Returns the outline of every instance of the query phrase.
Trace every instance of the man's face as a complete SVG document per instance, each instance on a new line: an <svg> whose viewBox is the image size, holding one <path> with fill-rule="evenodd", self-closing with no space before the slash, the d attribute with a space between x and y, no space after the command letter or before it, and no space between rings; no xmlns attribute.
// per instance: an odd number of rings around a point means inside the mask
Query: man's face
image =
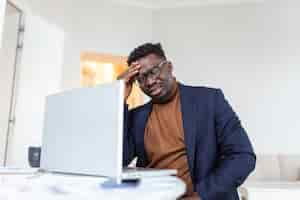
<svg viewBox="0 0 300 200"><path fill-rule="evenodd" d="M159 57L154 54L151 54L139 59L138 62L141 66L139 73L137 77L138 82L143 92L149 96L156 102L164 102L170 96L172 92L172 88L175 80L172 74L172 67L171 63Z"/></svg>

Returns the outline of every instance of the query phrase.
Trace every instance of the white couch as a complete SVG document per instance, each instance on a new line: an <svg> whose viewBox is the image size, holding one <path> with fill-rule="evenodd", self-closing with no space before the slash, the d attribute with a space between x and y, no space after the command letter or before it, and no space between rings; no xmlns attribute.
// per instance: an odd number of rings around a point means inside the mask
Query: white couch
<svg viewBox="0 0 300 200"><path fill-rule="evenodd" d="M300 195L300 155L258 155L255 170L250 175L246 181L239 189L241 199L246 200L254 200L249 196L259 196L256 194L250 194L250 192L260 192L269 198L270 200L271 192L273 196L276 192L278 197L285 192L288 194ZM293 198L300 199L300 196ZM259 199L253 199L256 200L261 200Z"/></svg>

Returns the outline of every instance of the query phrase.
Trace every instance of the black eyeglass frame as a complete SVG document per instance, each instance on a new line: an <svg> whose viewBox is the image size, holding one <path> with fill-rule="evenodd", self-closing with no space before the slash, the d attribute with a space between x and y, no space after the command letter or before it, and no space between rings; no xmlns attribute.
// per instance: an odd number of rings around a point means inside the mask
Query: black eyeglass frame
<svg viewBox="0 0 300 200"><path fill-rule="evenodd" d="M164 60L162 61L158 64L152 67L151 70L150 70L146 73L142 75L137 75L136 80L140 85L141 83L141 85L145 83L148 78L155 79L159 77L163 68L162 68L165 64L169 62L168 60Z"/></svg>

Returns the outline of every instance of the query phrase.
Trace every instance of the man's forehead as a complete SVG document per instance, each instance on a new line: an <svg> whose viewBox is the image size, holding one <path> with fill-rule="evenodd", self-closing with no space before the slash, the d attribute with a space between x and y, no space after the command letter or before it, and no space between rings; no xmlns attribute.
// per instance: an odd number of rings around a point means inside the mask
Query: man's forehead
<svg viewBox="0 0 300 200"><path fill-rule="evenodd" d="M154 66L160 63L162 59L154 54L150 54L144 57L139 59L138 62L141 66L140 72L146 72Z"/></svg>
<svg viewBox="0 0 300 200"><path fill-rule="evenodd" d="M161 62L162 59L154 54L150 54L146 56L142 58L141 57L138 61L139 63L143 68L144 66L147 67L152 66L158 64L160 62Z"/></svg>

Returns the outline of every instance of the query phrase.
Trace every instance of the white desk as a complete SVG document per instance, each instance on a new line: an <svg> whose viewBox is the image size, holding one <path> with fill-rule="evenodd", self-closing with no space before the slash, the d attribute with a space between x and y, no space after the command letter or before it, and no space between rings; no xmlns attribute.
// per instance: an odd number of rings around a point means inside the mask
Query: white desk
<svg viewBox="0 0 300 200"><path fill-rule="evenodd" d="M300 199L300 182L257 182L253 183L249 183L244 185L240 188L240 191L244 199L249 200L296 200Z"/></svg>
<svg viewBox="0 0 300 200"><path fill-rule="evenodd" d="M19 175L0 175L0 200L18 200L22 199L27 200L92 200L99 200L103 199L108 200L117 200L121 199L136 200L154 200L174 200L183 194L185 190L185 185L181 180L176 177L150 178L142 179L139 185L135 187L107 189L102 188L100 184L107 180L104 178L81 176L76 176L52 174Z"/></svg>

